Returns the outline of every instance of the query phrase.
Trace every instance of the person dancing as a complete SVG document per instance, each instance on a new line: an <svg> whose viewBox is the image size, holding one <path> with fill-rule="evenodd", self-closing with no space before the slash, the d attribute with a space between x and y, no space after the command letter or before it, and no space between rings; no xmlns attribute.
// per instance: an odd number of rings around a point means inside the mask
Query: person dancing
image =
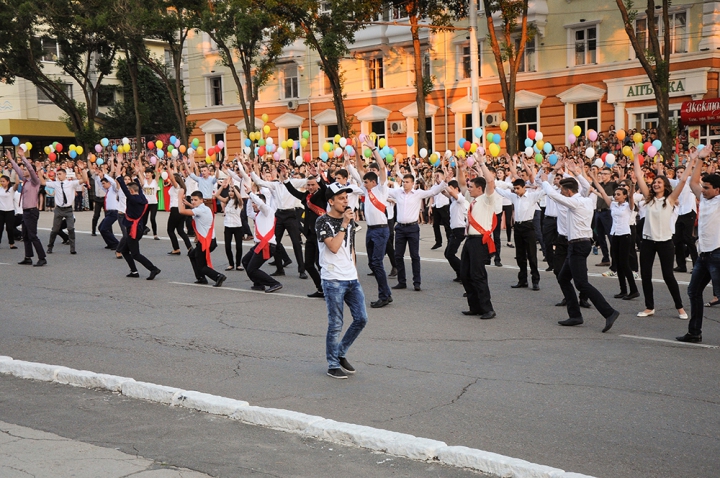
<svg viewBox="0 0 720 478"><path fill-rule="evenodd" d="M228 177L221 185L213 196L222 203L224 211L224 233L225 251L229 266L224 270L229 271L235 270L240 271L244 270L241 264L242 254L242 211L244 206L239 187L231 183L232 179ZM233 258L232 247L233 237L235 241L236 253L235 259ZM223 198L222 194L223 190L228 190L228 196Z"/></svg>
<svg viewBox="0 0 720 478"><path fill-rule="evenodd" d="M207 277L215 281L214 287L221 287L227 277L213 269L211 258L211 252L218 246L215 238L214 221L215 217L212 211L208 206L201 191L194 191L191 195L191 202L186 204L184 189L178 189L178 197L179 213L184 216L193 216L193 228L195 232L196 245L188 254L196 279L195 284L208 284Z"/></svg>

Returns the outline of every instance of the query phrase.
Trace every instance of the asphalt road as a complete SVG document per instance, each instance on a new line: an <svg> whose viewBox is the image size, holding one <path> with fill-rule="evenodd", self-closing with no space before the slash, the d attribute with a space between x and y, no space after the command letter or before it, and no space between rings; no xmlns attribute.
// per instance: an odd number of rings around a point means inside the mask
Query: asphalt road
<svg viewBox="0 0 720 478"><path fill-rule="evenodd" d="M368 309L369 324L347 356L359 373L343 382L325 376L324 343L326 316L324 301L303 298L314 289L310 281L299 280L291 265L281 294L252 293L246 274L233 271L222 289L190 285L194 279L187 257L168 257L169 242L143 239L141 249L164 271L154 282L124 278L128 267L103 248L102 238L78 233L78 256L69 255L67 246L57 245L47 267L40 269L15 265L23 253L0 246L0 278L3 288L0 353L19 359L63 365L246 400L255 405L281 408L445 441L450 445L465 445L594 476L700 477L715 476L720 465L720 349L641 339L628 336L670 340L686 331L688 322L679 320L663 283L655 283L657 316L641 319L634 316L643 307L642 298L631 302L609 299L622 314L609 334L600 334L604 321L595 310L585 311L585 326L561 328L556 321L566 317L564 310L553 306L562 296L552 274L541 272L540 292L510 289L518 271L509 267L488 269L497 319L482 321L459 314L468 307L441 252L428 250L433 243L431 227L422 227L423 291L395 291L393 304L380 310ZM706 310L703 344L720 345L718 310ZM368 301L378 296L373 278L367 276L366 257L358 255L359 270ZM591 280L608 298L617 292L617 280L598 277ZM79 213L78 231L89 231L90 213ZM212 255L219 269L225 265L222 247ZM503 263L511 267L513 249L503 248ZM0 420L14 423L6 407L0 407ZM41 215L41 226L50 227L51 214ZM162 212L157 219L163 230L166 217ZM358 241L360 253L364 250L362 231ZM678 280L689 281L689 274L678 274ZM591 273L605 270L591 265ZM44 243L49 232L40 231Z"/></svg>

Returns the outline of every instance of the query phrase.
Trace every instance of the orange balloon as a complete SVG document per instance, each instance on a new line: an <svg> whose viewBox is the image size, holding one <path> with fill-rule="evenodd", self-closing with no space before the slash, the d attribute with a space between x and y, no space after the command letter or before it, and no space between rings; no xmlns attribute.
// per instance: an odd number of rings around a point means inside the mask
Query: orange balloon
<svg viewBox="0 0 720 478"><path fill-rule="evenodd" d="M181 145L178 149L179 149L180 153L185 153L186 151L186 147L185 145Z"/></svg>
<svg viewBox="0 0 720 478"><path fill-rule="evenodd" d="M618 140L623 141L625 138L626 134L624 130L621 129L616 132L616 136Z"/></svg>

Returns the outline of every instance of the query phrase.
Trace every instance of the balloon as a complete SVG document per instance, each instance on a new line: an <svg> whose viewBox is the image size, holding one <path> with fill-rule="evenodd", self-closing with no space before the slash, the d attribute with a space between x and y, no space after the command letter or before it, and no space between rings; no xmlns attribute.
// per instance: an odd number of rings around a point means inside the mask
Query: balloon
<svg viewBox="0 0 720 478"><path fill-rule="evenodd" d="M489 150L490 152L493 157L497 157L499 155L500 151L500 147L496 143L492 143L491 145L490 143Z"/></svg>
<svg viewBox="0 0 720 478"><path fill-rule="evenodd" d="M532 129L528 130L527 136L531 139L534 140L536 139L536 131Z"/></svg>
<svg viewBox="0 0 720 478"><path fill-rule="evenodd" d="M167 148L168 152L173 153L171 152L176 150L174 146L172 145L168 145Z"/></svg>
<svg viewBox="0 0 720 478"><path fill-rule="evenodd" d="M14 146L18 146L19 144L19 139L16 137L12 137L11 141Z"/></svg>
<svg viewBox="0 0 720 478"><path fill-rule="evenodd" d="M610 153L605 157L605 162L608 166L612 166L615 162L616 158L615 155L614 155Z"/></svg>
<svg viewBox="0 0 720 478"><path fill-rule="evenodd" d="M372 151L369 149L364 149L363 154L366 158L370 158L372 155Z"/></svg>
<svg viewBox="0 0 720 478"><path fill-rule="evenodd" d="M44 149L45 154L48 155L52 152L49 146L45 146Z"/></svg>
<svg viewBox="0 0 720 478"><path fill-rule="evenodd" d="M175 147L179 147L181 143L180 139L176 139L176 141L172 143Z"/></svg>
<svg viewBox="0 0 720 478"><path fill-rule="evenodd" d="M463 144L463 148L464 150L469 152L471 148L472 144L471 142L467 141Z"/></svg>
<svg viewBox="0 0 720 478"><path fill-rule="evenodd" d="M342 148L338 147L339 148L335 148L334 153L335 157L341 157L343 153L343 152Z"/></svg>
<svg viewBox="0 0 720 478"><path fill-rule="evenodd" d="M593 130L589 130L587 133L587 135L590 141L594 141L593 142L597 140L598 134L597 132Z"/></svg>
<svg viewBox="0 0 720 478"><path fill-rule="evenodd" d="M82 155L84 151L84 148L81 146L77 146L76 149L76 151L78 155Z"/></svg>
<svg viewBox="0 0 720 478"><path fill-rule="evenodd" d="M123 137L122 139L122 143L125 144L129 144L130 140L126 137Z"/></svg>
<svg viewBox="0 0 720 478"><path fill-rule="evenodd" d="M295 160L296 165L298 166L302 165L303 161L303 158L297 157ZM309 158L308 160L305 162L309 162Z"/></svg>
<svg viewBox="0 0 720 478"><path fill-rule="evenodd" d="M534 138L536 142L542 141L544 136L542 135L544 134L538 131L535 135L535 138ZM539 146L540 148L543 146Z"/></svg>
<svg viewBox="0 0 720 478"><path fill-rule="evenodd" d="M185 153L186 151L186 146L184 145L180 145L178 149L179 149L180 153Z"/></svg>
<svg viewBox="0 0 720 478"><path fill-rule="evenodd" d="M325 152L329 152L332 148L332 146L331 144L326 142L326 143L323 144L323 149Z"/></svg>
<svg viewBox="0 0 720 478"><path fill-rule="evenodd" d="M414 143L414 139L412 137L408 137L406 140L406 143L408 147L412 147Z"/></svg>
<svg viewBox="0 0 720 478"><path fill-rule="evenodd" d="M348 152L346 153L351 154L354 150L352 146L348 144L348 145L345 146L345 152Z"/></svg>
<svg viewBox="0 0 720 478"><path fill-rule="evenodd" d="M535 160L537 164L541 164L543 160L543 155L540 153L539 153L535 155Z"/></svg>
<svg viewBox="0 0 720 478"><path fill-rule="evenodd" d="M585 154L588 159L592 159L595 155L596 153L593 147L588 147L585 152Z"/></svg>
<svg viewBox="0 0 720 478"><path fill-rule="evenodd" d="M300 142L301 147L306 148L308 144L308 140L306 138L302 138L301 137Z"/></svg>
<svg viewBox="0 0 720 478"><path fill-rule="evenodd" d="M268 114L263 114L261 117L262 120L265 124L269 119L269 118Z"/></svg>
<svg viewBox="0 0 720 478"><path fill-rule="evenodd" d="M302 137L305 139L309 139L310 135L309 131L305 130L304 132L303 130Z"/></svg>
<svg viewBox="0 0 720 478"><path fill-rule="evenodd" d="M94 149L95 149L96 152L99 153L102 151L102 146L100 144L96 144Z"/></svg>
<svg viewBox="0 0 720 478"><path fill-rule="evenodd" d="M177 158L179 156L179 152L178 149L173 149L171 153L171 154L173 158Z"/></svg>
<svg viewBox="0 0 720 478"><path fill-rule="evenodd" d="M423 158L423 159L427 157L428 152L426 148L421 148L419 152L421 158Z"/></svg>
<svg viewBox="0 0 720 478"><path fill-rule="evenodd" d="M150 163L153 165L155 165L157 162L157 158L155 156L151 156L149 159Z"/></svg>
<svg viewBox="0 0 720 478"><path fill-rule="evenodd" d="M192 144L195 149L197 149L199 145L199 140L198 138L194 138L192 141Z"/></svg>
<svg viewBox="0 0 720 478"><path fill-rule="evenodd" d="M642 141L642 137L641 133L635 133L633 136L633 141L636 143L641 143Z"/></svg>
<svg viewBox="0 0 720 478"><path fill-rule="evenodd" d="M252 151L250 147L249 146L245 146L243 149L243 152L247 155L249 155L251 152Z"/></svg>
<svg viewBox="0 0 720 478"><path fill-rule="evenodd" d="M104 162L105 161L101 158L97 158L96 160L96 164L98 165L102 165ZM94 155L93 158L95 158Z"/></svg>
<svg viewBox="0 0 720 478"><path fill-rule="evenodd" d="M631 147L626 145L622 149L623 154L628 157L632 157L633 154L632 149Z"/></svg>
<svg viewBox="0 0 720 478"><path fill-rule="evenodd" d="M157 157L161 159L163 158L165 154L164 151L160 150L158 150L157 153Z"/></svg>
<svg viewBox="0 0 720 478"><path fill-rule="evenodd" d="M280 159L280 154L278 152L274 152L276 153L273 153L273 158L275 161L279 161Z"/></svg>
<svg viewBox="0 0 720 478"><path fill-rule="evenodd" d="M502 121L500 125L500 128L502 132L506 132L508 128L509 125L508 124L506 121Z"/></svg>
<svg viewBox="0 0 720 478"><path fill-rule="evenodd" d="M334 143L339 143L341 136L338 134L336 134L333 139ZM375 134L375 133L372 133L373 140L374 142Z"/></svg>
<svg viewBox="0 0 720 478"><path fill-rule="evenodd" d="M261 138L260 138L257 143L258 143L258 146L265 146L267 144L265 139Z"/></svg>
<svg viewBox="0 0 720 478"><path fill-rule="evenodd" d="M379 147L382 148L386 146L386 142L387 143L385 138L381 138L379 141Z"/></svg>
<svg viewBox="0 0 720 478"><path fill-rule="evenodd" d="M202 155L204 152L204 151L203 147L199 146L196 151L198 155Z"/></svg>
<svg viewBox="0 0 720 478"><path fill-rule="evenodd" d="M340 147L345 148L345 147L347 144L347 139L343 137L341 139L340 137L339 143ZM382 140L381 141L382 143ZM382 145L381 146L382 148Z"/></svg>
<svg viewBox="0 0 720 478"><path fill-rule="evenodd" d="M468 167L472 167L474 165L475 159L473 157L469 157L466 162Z"/></svg>
<svg viewBox="0 0 720 478"><path fill-rule="evenodd" d="M643 149L647 154L648 149L651 145L652 144L648 141L643 144Z"/></svg>
<svg viewBox="0 0 720 478"><path fill-rule="evenodd" d="M697 149L698 152L705 148L705 145L703 144L699 144L696 149Z"/></svg>
<svg viewBox="0 0 720 478"><path fill-rule="evenodd" d="M164 145L164 143L162 141L158 140L155 144L157 149L162 149Z"/></svg>
<svg viewBox="0 0 720 478"><path fill-rule="evenodd" d="M131 149L131 145L129 144L125 144L124 146L124 150L126 153L130 151Z"/></svg>
<svg viewBox="0 0 720 478"><path fill-rule="evenodd" d="M524 142L524 144L526 148L534 146L533 145L533 141L531 139L527 138L526 138Z"/></svg>
<svg viewBox="0 0 720 478"><path fill-rule="evenodd" d="M536 142L536 146L538 150L542 150L544 146L545 143L541 140L537 140ZM537 139L537 136L536 137Z"/></svg>
<svg viewBox="0 0 720 478"><path fill-rule="evenodd" d="M493 140L494 134L489 132L488 132L486 137L488 142L493 142Z"/></svg>
<svg viewBox="0 0 720 478"><path fill-rule="evenodd" d="M494 134L493 139L493 143L497 144L499 145L501 138L500 134Z"/></svg>
<svg viewBox="0 0 720 478"><path fill-rule="evenodd" d="M657 150L654 146L650 146L647 151L648 156L652 158L654 158L657 154Z"/></svg>
<svg viewBox="0 0 720 478"><path fill-rule="evenodd" d="M155 148L155 143L153 141L149 141L148 143L147 141L146 147L151 150Z"/></svg>
<svg viewBox="0 0 720 478"><path fill-rule="evenodd" d="M529 158L532 157L534 152L532 147L527 147L524 152L525 156Z"/></svg>
<svg viewBox="0 0 720 478"><path fill-rule="evenodd" d="M662 149L662 142L659 140L655 140L652 142L652 146L654 146L656 150L658 150Z"/></svg>
<svg viewBox="0 0 720 478"><path fill-rule="evenodd" d="M466 155L465 151L461 149L457 151L456 155L461 158L465 158L466 156Z"/></svg>
<svg viewBox="0 0 720 478"><path fill-rule="evenodd" d="M3 141L3 137L1 136L0 136L0 143L1 145Z"/></svg>
<svg viewBox="0 0 720 478"><path fill-rule="evenodd" d="M171 144L174 144L175 143L177 139L176 136L172 135L169 140Z"/></svg>
<svg viewBox="0 0 720 478"><path fill-rule="evenodd" d="M247 137L244 141L244 145L247 147L251 146L252 143L250 139L248 138Z"/></svg>
<svg viewBox="0 0 720 478"><path fill-rule="evenodd" d="M577 139L576 135L572 134L571 134L569 135L568 136L568 141L570 144L574 144L575 143Z"/></svg>
<svg viewBox="0 0 720 478"><path fill-rule="evenodd" d="M598 168L602 168L603 166L603 161L599 158L592 164Z"/></svg>
<svg viewBox="0 0 720 478"><path fill-rule="evenodd" d="M300 146L300 143L298 141L294 141L292 145L292 146L294 150L298 150Z"/></svg>
<svg viewBox="0 0 720 478"><path fill-rule="evenodd" d="M478 145L475 143L471 143L470 153L475 153L477 151Z"/></svg>
<svg viewBox="0 0 720 478"><path fill-rule="evenodd" d="M459 147L463 148L465 143L467 142L466 138L462 137L458 140L458 143Z"/></svg>
<svg viewBox="0 0 720 478"><path fill-rule="evenodd" d="M211 147L207 149L207 156L211 156L215 154L216 152L216 151L215 147Z"/></svg>
<svg viewBox="0 0 720 478"><path fill-rule="evenodd" d="M538 147L536 143L533 147L534 154L535 152L536 154L541 152L541 151Z"/></svg>
<svg viewBox="0 0 720 478"><path fill-rule="evenodd" d="M576 125L572 128L572 132L575 137L579 137L581 135L582 131L581 127L577 125Z"/></svg>
<svg viewBox="0 0 720 478"><path fill-rule="evenodd" d="M269 125L265 125L263 128L263 131L266 135L270 133L271 129Z"/></svg>
<svg viewBox="0 0 720 478"><path fill-rule="evenodd" d="M260 146L258 149L258 153L260 156L264 156L267 152L267 150L265 146Z"/></svg>
<svg viewBox="0 0 720 478"><path fill-rule="evenodd" d="M552 150L552 145L549 143L545 143L542 148L545 153L549 154Z"/></svg>
<svg viewBox="0 0 720 478"><path fill-rule="evenodd" d="M643 156L641 154L638 159L641 166L644 164L644 160L645 161Z"/></svg>
<svg viewBox="0 0 720 478"><path fill-rule="evenodd" d="M483 131L482 127L476 127L474 130L474 134L477 138L481 139L483 135Z"/></svg>
<svg viewBox="0 0 720 478"><path fill-rule="evenodd" d="M485 153L485 149L481 146L479 146L478 149L478 151L480 155L484 155Z"/></svg>
<svg viewBox="0 0 720 478"><path fill-rule="evenodd" d="M221 140L217 142L217 147L220 150L224 149L225 144L224 141Z"/></svg>
<svg viewBox="0 0 720 478"><path fill-rule="evenodd" d="M57 157L55 153L50 153L48 156L49 160L52 162L54 162L55 161Z"/></svg>
<svg viewBox="0 0 720 478"><path fill-rule="evenodd" d="M388 164L392 164L394 160L394 156L392 155L387 155L385 159L386 163Z"/></svg>
<svg viewBox="0 0 720 478"><path fill-rule="evenodd" d="M557 163L558 159L557 155L553 154L551 154L548 156L548 160L550 164L550 165L554 166Z"/></svg>
<svg viewBox="0 0 720 478"><path fill-rule="evenodd" d="M71 159L75 159L77 156L77 152L75 151L71 151L69 152L69 156Z"/></svg>

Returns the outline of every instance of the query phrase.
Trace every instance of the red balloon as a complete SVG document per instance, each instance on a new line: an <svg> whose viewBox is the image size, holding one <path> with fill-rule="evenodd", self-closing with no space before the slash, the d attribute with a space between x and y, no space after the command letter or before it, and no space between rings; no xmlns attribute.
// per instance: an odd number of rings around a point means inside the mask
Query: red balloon
<svg viewBox="0 0 720 478"><path fill-rule="evenodd" d="M309 163L311 160L311 156L309 152L304 152L303 154L303 158L306 163Z"/></svg>
<svg viewBox="0 0 720 478"><path fill-rule="evenodd" d="M528 138L532 140L535 140L536 135L536 131L532 129L530 129L527 134Z"/></svg>
<svg viewBox="0 0 720 478"><path fill-rule="evenodd" d="M55 145L55 150L58 152L62 152L63 148L62 144L59 143Z"/></svg>
<svg viewBox="0 0 720 478"><path fill-rule="evenodd" d="M155 145L153 141L149 141L147 144L147 148L151 150L154 149L155 149Z"/></svg>
<svg viewBox="0 0 720 478"><path fill-rule="evenodd" d="M601 156L601 158L604 162L608 153L603 153Z"/></svg>
<svg viewBox="0 0 720 478"><path fill-rule="evenodd" d="M52 162L54 162L55 161L57 157L55 153L50 153L48 156L49 160Z"/></svg>
<svg viewBox="0 0 720 478"><path fill-rule="evenodd" d="M643 165L645 160L643 156L642 155L638 155L638 159L640 163L641 167Z"/></svg>
<svg viewBox="0 0 720 478"><path fill-rule="evenodd" d="M210 147L210 149L209 147L206 154L209 156L212 156L216 152L214 147Z"/></svg>
<svg viewBox="0 0 720 478"><path fill-rule="evenodd" d="M652 144L649 142L645 142L643 145L643 151L647 153L649 148Z"/></svg>
<svg viewBox="0 0 720 478"><path fill-rule="evenodd" d="M266 153L266 147L264 146L260 146L258 150L258 154L261 156L264 156Z"/></svg>
<svg viewBox="0 0 720 478"><path fill-rule="evenodd" d="M468 152L471 150L472 144L470 141L466 141L463 146L463 149Z"/></svg>

